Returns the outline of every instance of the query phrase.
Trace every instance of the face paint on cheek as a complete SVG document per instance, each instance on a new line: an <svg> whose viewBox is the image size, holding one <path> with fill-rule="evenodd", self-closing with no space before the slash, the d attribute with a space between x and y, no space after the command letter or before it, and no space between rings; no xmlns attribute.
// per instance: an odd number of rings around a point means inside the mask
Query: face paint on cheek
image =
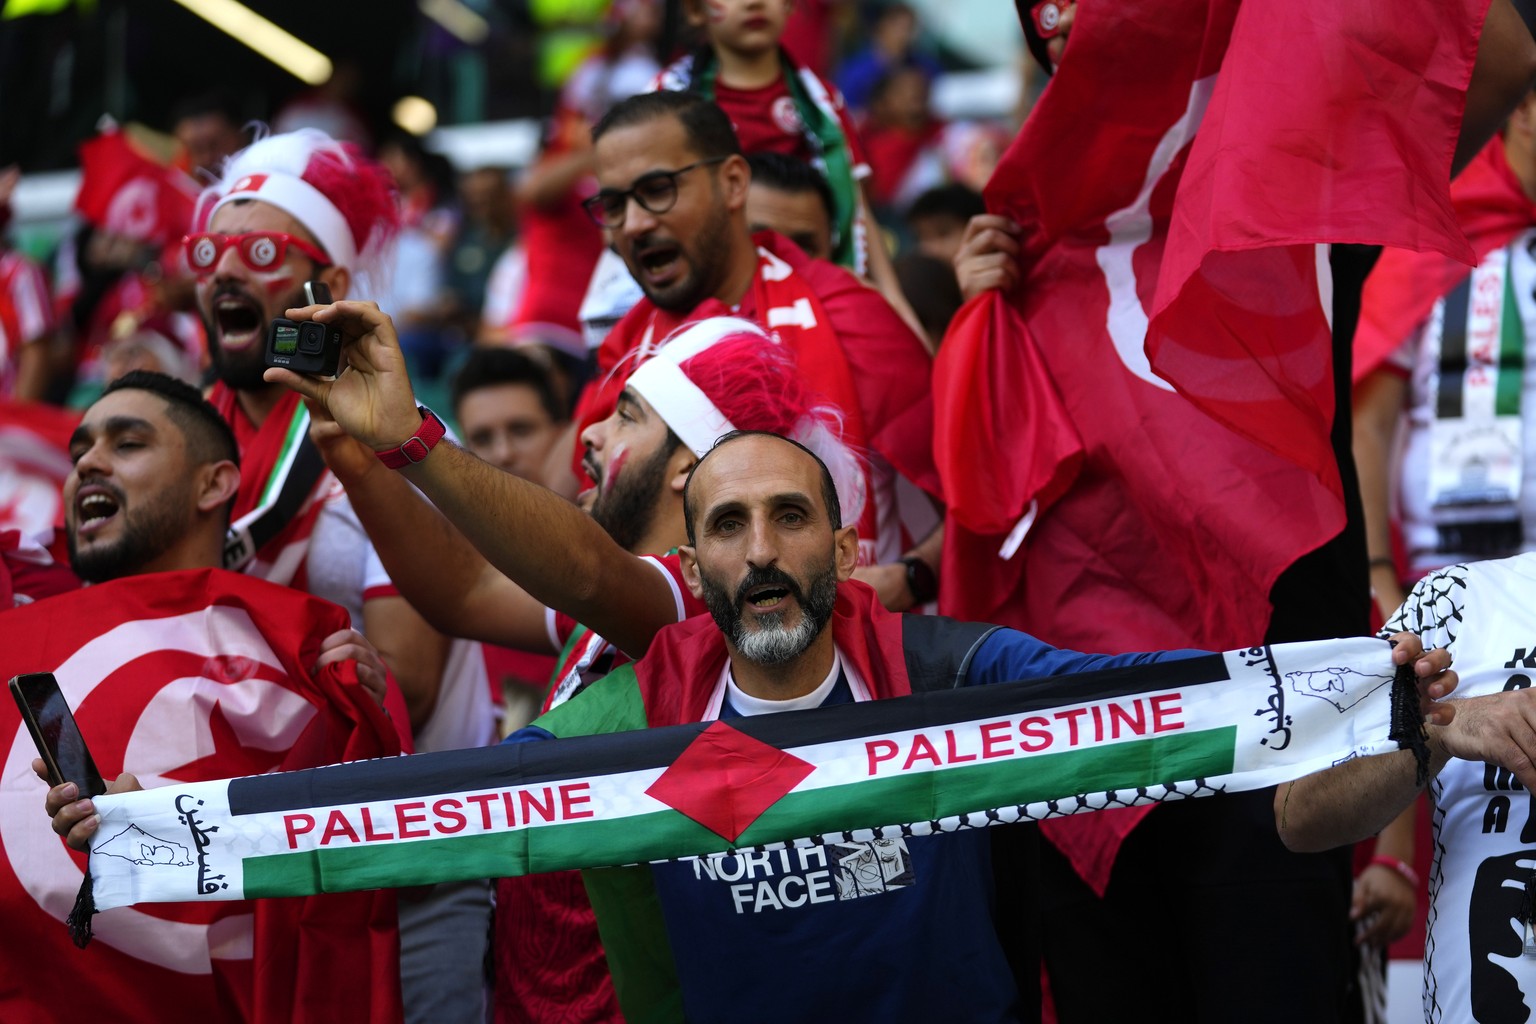
<svg viewBox="0 0 1536 1024"><path fill-rule="evenodd" d="M622 448L615 453L605 472L602 489L606 492L611 492L616 485L623 467L628 459L628 448Z"/></svg>
<svg viewBox="0 0 1536 1024"><path fill-rule="evenodd" d="M728 12L726 6L718 0L705 0L705 7L707 19L710 24L721 24L726 20Z"/></svg>
<svg viewBox="0 0 1536 1024"><path fill-rule="evenodd" d="M285 266L277 270L257 274L257 279L270 298L277 298L294 290L295 286L295 276L292 271Z"/></svg>

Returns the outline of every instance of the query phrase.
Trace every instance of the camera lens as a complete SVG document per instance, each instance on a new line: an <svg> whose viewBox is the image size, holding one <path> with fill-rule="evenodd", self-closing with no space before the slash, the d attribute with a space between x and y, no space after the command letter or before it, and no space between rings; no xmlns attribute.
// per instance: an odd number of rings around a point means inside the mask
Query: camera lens
<svg viewBox="0 0 1536 1024"><path fill-rule="evenodd" d="M300 352L307 355L318 355L323 351L325 334L323 325L311 322L306 322L300 325L299 342L298 347Z"/></svg>

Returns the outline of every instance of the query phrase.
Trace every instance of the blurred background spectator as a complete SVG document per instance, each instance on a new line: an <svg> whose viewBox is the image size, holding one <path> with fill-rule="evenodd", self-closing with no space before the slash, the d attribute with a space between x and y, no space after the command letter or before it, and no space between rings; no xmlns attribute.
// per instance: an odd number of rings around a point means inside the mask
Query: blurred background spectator
<svg viewBox="0 0 1536 1024"><path fill-rule="evenodd" d="M825 178L813 167L804 161L778 153L758 152L747 157L752 173L747 202L747 214L750 231L773 230L787 237L808 255L818 259L830 260L836 243L832 228L833 198Z"/></svg>
<svg viewBox="0 0 1536 1024"><path fill-rule="evenodd" d="M380 307L390 311L415 379L437 380L456 340L446 329L453 301L444 294L446 253L459 227L457 185L452 164L441 154L429 151L419 138L403 130L390 133L378 150L379 161L389 170L399 191L402 216L402 226L391 279L378 296Z"/></svg>
<svg viewBox="0 0 1536 1024"><path fill-rule="evenodd" d="M918 68L930 81L943 70L937 59L921 44L920 27L916 11L906 3L893 2L879 9L869 29L868 42L841 63L834 78L850 108L861 111L869 105L879 83L897 68L909 65Z"/></svg>

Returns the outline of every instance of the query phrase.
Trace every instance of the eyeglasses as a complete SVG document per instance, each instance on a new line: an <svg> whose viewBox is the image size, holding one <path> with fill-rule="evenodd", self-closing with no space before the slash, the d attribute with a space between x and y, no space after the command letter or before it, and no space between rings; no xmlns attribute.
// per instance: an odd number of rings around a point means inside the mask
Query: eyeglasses
<svg viewBox="0 0 1536 1024"><path fill-rule="evenodd" d="M1030 14L1040 39L1051 39L1058 35L1061 27L1061 19L1069 6L1075 6L1074 0L1042 0L1030 7Z"/></svg>
<svg viewBox="0 0 1536 1024"><path fill-rule="evenodd" d="M671 171L657 171L642 176L627 190L604 189L584 201L582 205L592 220L602 228L618 228L623 224L629 201L632 197L643 209L652 214L663 214L672 209L678 198L678 177L694 169L723 162L729 156L722 156L696 162Z"/></svg>
<svg viewBox="0 0 1536 1024"><path fill-rule="evenodd" d="M272 231L228 235L216 233L200 233L187 235L182 239L188 264L195 273L204 274L212 271L228 248L233 245L245 265L254 271L266 271L281 265L286 258L288 246L294 248L320 266L330 266L331 262L325 254L312 244L290 234Z"/></svg>

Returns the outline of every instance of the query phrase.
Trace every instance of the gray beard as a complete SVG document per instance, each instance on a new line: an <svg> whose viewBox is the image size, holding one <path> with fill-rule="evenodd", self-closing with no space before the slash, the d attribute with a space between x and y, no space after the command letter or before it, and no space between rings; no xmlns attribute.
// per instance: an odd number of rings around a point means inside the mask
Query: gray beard
<svg viewBox="0 0 1536 1024"><path fill-rule="evenodd" d="M740 620L736 622L732 641L742 656L756 663L768 665L782 664L791 661L805 652L819 633L822 625L803 615L795 627L786 627L780 622L769 622L765 616L759 629L750 632Z"/></svg>
<svg viewBox="0 0 1536 1024"><path fill-rule="evenodd" d="M830 621L836 601L837 581L834 569L829 560L828 566L811 578L809 588L803 592L791 575L776 567L753 569L741 583L734 595L708 576L701 574L705 603L718 627L726 634L741 655L754 663L771 665L789 662L804 653ZM779 583L787 588L801 607L801 622L793 628L783 626L784 612L759 615L759 629L748 630L741 616L741 604L747 591L763 583Z"/></svg>

